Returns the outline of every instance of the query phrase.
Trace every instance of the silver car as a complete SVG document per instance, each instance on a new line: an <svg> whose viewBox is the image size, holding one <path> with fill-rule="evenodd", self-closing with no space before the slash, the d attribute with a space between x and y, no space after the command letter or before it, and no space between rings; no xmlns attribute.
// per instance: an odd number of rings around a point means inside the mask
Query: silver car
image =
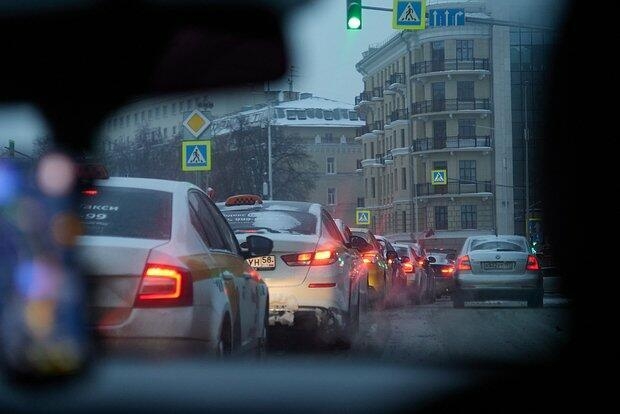
<svg viewBox="0 0 620 414"><path fill-rule="evenodd" d="M531 254L528 242L523 236L500 235L498 236L472 236L466 239L457 261L455 273L455 286L452 296L453 306L457 308L463 307L465 301L498 299L515 300L526 300L529 307L543 307L543 281L538 261L535 255Z"/></svg>

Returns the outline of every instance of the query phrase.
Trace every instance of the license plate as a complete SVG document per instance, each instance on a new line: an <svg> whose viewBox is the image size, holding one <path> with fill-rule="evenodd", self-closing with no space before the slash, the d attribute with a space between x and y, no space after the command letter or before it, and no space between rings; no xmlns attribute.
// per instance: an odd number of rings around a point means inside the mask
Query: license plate
<svg viewBox="0 0 620 414"><path fill-rule="evenodd" d="M513 270L514 268L514 262L482 262L483 268L485 270Z"/></svg>
<svg viewBox="0 0 620 414"><path fill-rule="evenodd" d="M257 270L274 269L276 266L276 261L274 255L265 256L255 257L247 259L248 264Z"/></svg>

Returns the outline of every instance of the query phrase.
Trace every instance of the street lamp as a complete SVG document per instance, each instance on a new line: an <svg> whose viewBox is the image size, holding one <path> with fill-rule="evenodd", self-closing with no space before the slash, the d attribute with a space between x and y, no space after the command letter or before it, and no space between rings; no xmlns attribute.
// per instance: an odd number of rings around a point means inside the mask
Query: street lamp
<svg viewBox="0 0 620 414"><path fill-rule="evenodd" d="M523 95L524 101L524 128L523 133L524 141L525 163L525 231L527 240L529 240L529 218L530 206L529 175L529 141L528 118L527 93L528 81L524 81L523 89L525 94Z"/></svg>

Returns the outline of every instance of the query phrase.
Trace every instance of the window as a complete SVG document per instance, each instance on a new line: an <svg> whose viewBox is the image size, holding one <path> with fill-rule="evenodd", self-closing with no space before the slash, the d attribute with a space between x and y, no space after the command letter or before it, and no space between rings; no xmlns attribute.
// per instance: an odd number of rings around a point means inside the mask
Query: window
<svg viewBox="0 0 620 414"><path fill-rule="evenodd" d="M406 190L407 188L406 168L404 166L402 169L401 179L402 183L401 188L402 190Z"/></svg>
<svg viewBox="0 0 620 414"><path fill-rule="evenodd" d="M327 195L327 204L330 205L335 205L336 203L336 189L334 188L328 188Z"/></svg>
<svg viewBox="0 0 620 414"><path fill-rule="evenodd" d="M358 197L357 200L357 207L365 207L365 201L364 197Z"/></svg>
<svg viewBox="0 0 620 414"><path fill-rule="evenodd" d="M394 186L396 191L398 191L398 168L395 168L394 171Z"/></svg>
<svg viewBox="0 0 620 414"><path fill-rule="evenodd" d="M302 110L304 109L300 110L297 110L297 118L301 120L303 120L307 119L306 112L306 110Z"/></svg>
<svg viewBox="0 0 620 414"><path fill-rule="evenodd" d="M276 110L277 116L280 120L281 119L285 118L285 113L284 109L280 108L279 108Z"/></svg>
<svg viewBox="0 0 620 414"><path fill-rule="evenodd" d="M148 119L151 120L153 116L153 112L152 110L148 110Z"/></svg>
<svg viewBox="0 0 620 414"><path fill-rule="evenodd" d="M226 250L226 244L219 233L216 229L216 225L204 201L200 198L200 194L195 191L191 191L189 194L190 219L193 226L207 247L213 249Z"/></svg>
<svg viewBox="0 0 620 414"><path fill-rule="evenodd" d="M370 142L370 151L369 158L373 158L375 157L374 142Z"/></svg>
<svg viewBox="0 0 620 414"><path fill-rule="evenodd" d="M314 116L315 110L311 108L307 109L306 108L306 113L308 118L314 118Z"/></svg>
<svg viewBox="0 0 620 414"><path fill-rule="evenodd" d="M177 127L175 126L173 126L172 131L173 136L177 134Z"/></svg>
<svg viewBox="0 0 620 414"><path fill-rule="evenodd" d="M477 206L473 205L462 205L461 208L461 225L462 229L477 229Z"/></svg>
<svg viewBox="0 0 620 414"><path fill-rule="evenodd" d="M340 231L336 225L332 218L327 211L323 210L321 217L323 226L323 230L324 230L335 240L339 241L340 243L344 243L344 240Z"/></svg>
<svg viewBox="0 0 620 414"><path fill-rule="evenodd" d="M348 114L349 120L353 121L357 121L358 120L358 116L356 112L354 111L349 111Z"/></svg>
<svg viewBox="0 0 620 414"><path fill-rule="evenodd" d="M327 110L323 111L324 120L333 120L333 114L331 110Z"/></svg>
<svg viewBox="0 0 620 414"><path fill-rule="evenodd" d="M459 177L461 183L470 184L476 182L476 160L459 160Z"/></svg>
<svg viewBox="0 0 620 414"><path fill-rule="evenodd" d="M163 130L163 134L164 138L167 138L168 136L168 129L166 126Z"/></svg>
<svg viewBox="0 0 620 414"><path fill-rule="evenodd" d="M401 148L404 148L406 146L405 143L405 130L403 129L400 130L401 140Z"/></svg>
<svg viewBox="0 0 620 414"><path fill-rule="evenodd" d="M326 161L326 173L329 174L335 174L335 158L333 157L328 157Z"/></svg>
<svg viewBox="0 0 620 414"><path fill-rule="evenodd" d="M435 229L440 230L448 230L448 223L447 206L434 206Z"/></svg>
<svg viewBox="0 0 620 414"><path fill-rule="evenodd" d="M431 53L432 71L442 71L446 68L444 66L445 58L444 41L433 41L432 44Z"/></svg>
<svg viewBox="0 0 620 414"><path fill-rule="evenodd" d="M462 102L465 101L474 101L474 81L457 81L457 100Z"/></svg>
<svg viewBox="0 0 620 414"><path fill-rule="evenodd" d="M375 177L371 177L371 197L374 198L376 197L376 182Z"/></svg>
<svg viewBox="0 0 620 414"><path fill-rule="evenodd" d="M473 40L456 40L456 56L457 60L462 61L466 61L473 60Z"/></svg>
<svg viewBox="0 0 620 414"><path fill-rule="evenodd" d="M155 114L156 118L160 118L160 108L159 106L155 108Z"/></svg>
<svg viewBox="0 0 620 414"><path fill-rule="evenodd" d="M315 117L318 119L323 119L323 110L321 109L316 109L315 112Z"/></svg>
<svg viewBox="0 0 620 414"><path fill-rule="evenodd" d="M407 215L406 211L402 211L402 231L405 232L407 231Z"/></svg>
<svg viewBox="0 0 620 414"><path fill-rule="evenodd" d="M168 107L167 105L163 105L163 116L167 116L168 112Z"/></svg>
<svg viewBox="0 0 620 414"><path fill-rule="evenodd" d="M338 109L334 109L332 113L333 119L336 120L340 120L340 110Z"/></svg>
<svg viewBox="0 0 620 414"><path fill-rule="evenodd" d="M295 110L286 110L286 118L289 120L293 120L297 119L297 115Z"/></svg>
<svg viewBox="0 0 620 414"><path fill-rule="evenodd" d="M458 120L458 134L459 138L471 138L475 137L476 123L476 119L471 119L466 118Z"/></svg>
<svg viewBox="0 0 620 414"><path fill-rule="evenodd" d="M239 249L236 237L225 219L219 209L215 206L213 202L206 197L203 193L199 193L198 195L201 200L206 206L208 211L217 227L212 230L214 231L218 231L224 243L224 248L232 253L239 254Z"/></svg>

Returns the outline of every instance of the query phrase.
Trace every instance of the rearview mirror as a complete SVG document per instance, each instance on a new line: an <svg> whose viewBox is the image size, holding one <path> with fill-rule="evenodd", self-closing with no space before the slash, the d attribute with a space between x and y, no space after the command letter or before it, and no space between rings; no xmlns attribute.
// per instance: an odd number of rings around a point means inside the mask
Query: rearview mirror
<svg viewBox="0 0 620 414"><path fill-rule="evenodd" d="M350 241L351 246L359 252L361 253L366 252L372 250L372 245L371 245L363 238L359 236L352 235Z"/></svg>
<svg viewBox="0 0 620 414"><path fill-rule="evenodd" d="M263 256L267 255L271 253L273 248L273 241L270 239L262 236L256 235L251 235L246 238L246 243L248 250L248 254L250 257L254 256Z"/></svg>

